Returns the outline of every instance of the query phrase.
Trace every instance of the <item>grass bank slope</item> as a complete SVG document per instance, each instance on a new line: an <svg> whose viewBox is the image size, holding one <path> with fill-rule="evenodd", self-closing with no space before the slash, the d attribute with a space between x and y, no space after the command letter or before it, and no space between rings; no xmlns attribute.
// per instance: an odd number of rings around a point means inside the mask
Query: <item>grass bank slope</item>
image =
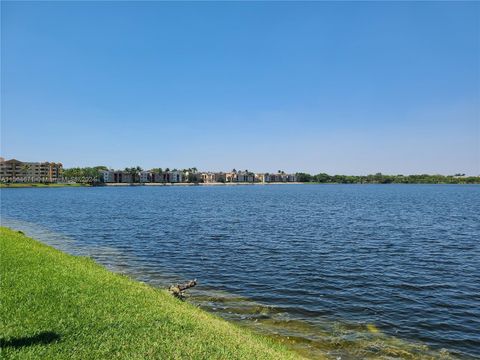
<svg viewBox="0 0 480 360"><path fill-rule="evenodd" d="M163 290L159 290L117 274L111 273L90 259L68 255L12 230L2 227L0 231L0 263L1 277L0 300L0 316L1 358L6 359L209 359L291 359L300 357L288 351L281 344L224 321L189 304L179 301Z"/></svg>

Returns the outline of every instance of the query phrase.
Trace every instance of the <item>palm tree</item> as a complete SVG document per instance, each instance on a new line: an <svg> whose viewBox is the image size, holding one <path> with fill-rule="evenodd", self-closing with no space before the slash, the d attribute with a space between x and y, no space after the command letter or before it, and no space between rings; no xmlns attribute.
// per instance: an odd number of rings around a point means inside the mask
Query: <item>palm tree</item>
<svg viewBox="0 0 480 360"><path fill-rule="evenodd" d="M140 181L139 177L139 173L143 171L143 170L144 169L139 166L138 165L135 169L135 173L134 177L135 175L133 182L135 182L138 178L138 181Z"/></svg>
<svg viewBox="0 0 480 360"><path fill-rule="evenodd" d="M21 166L21 173L25 179L26 178L28 177L28 172L30 171L31 167L31 165L26 163Z"/></svg>
<svg viewBox="0 0 480 360"><path fill-rule="evenodd" d="M133 168L126 167L124 170L125 173L131 174L132 170L131 169Z"/></svg>
<svg viewBox="0 0 480 360"><path fill-rule="evenodd" d="M152 180L154 182L158 182L159 179L163 172L163 169L161 168L155 168L150 171L153 173Z"/></svg>
<svg viewBox="0 0 480 360"><path fill-rule="evenodd" d="M143 170L142 169L141 167L137 166L138 167L125 168L125 172L126 172L131 175L131 179L132 183L135 183L138 177L138 173Z"/></svg>

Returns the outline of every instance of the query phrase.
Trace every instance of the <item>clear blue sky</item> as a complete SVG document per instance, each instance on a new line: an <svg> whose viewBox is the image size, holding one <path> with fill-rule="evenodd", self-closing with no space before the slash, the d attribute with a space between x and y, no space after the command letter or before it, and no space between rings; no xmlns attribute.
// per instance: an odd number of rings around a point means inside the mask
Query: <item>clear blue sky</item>
<svg viewBox="0 0 480 360"><path fill-rule="evenodd" d="M382 173L455 173L480 174L480 3L420 2L414 3L372 2L354 3L222 2L186 3L146 2L3 2L1 10L2 92L2 157L34 161L62 161L66 167L106 165L116 168L135 165L145 167L193 167L212 170L247 169L254 171L300 171L351 174Z"/></svg>

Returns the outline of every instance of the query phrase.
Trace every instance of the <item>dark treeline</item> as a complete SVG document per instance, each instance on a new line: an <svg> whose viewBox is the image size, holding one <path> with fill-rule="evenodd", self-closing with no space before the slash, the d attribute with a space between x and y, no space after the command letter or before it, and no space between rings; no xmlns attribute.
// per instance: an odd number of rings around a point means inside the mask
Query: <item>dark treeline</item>
<svg viewBox="0 0 480 360"><path fill-rule="evenodd" d="M305 173L297 173L297 182L303 182L326 183L359 184L387 184L391 183L402 184L480 184L480 176L472 176L468 177L463 174L449 175L431 175L427 174L415 175L387 175L379 173L371 175L360 176L342 175L330 175L323 173L312 175Z"/></svg>

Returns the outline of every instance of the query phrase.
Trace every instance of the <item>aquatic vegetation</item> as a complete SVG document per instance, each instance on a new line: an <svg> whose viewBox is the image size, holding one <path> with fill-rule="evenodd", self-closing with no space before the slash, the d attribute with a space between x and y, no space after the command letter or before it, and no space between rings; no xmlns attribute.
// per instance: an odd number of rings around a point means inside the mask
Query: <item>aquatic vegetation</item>
<svg viewBox="0 0 480 360"><path fill-rule="evenodd" d="M324 357L334 359L340 358L344 360L349 359L412 359L429 360L438 359L449 360L454 358L447 350L433 351L423 344L404 340L384 333L375 324L350 323L346 321L335 321L326 318L292 319L288 314L270 306L265 306L249 299L214 290L206 291L193 292L189 301L203 308L214 312L224 318L235 321L242 325L282 342L305 357L314 358Z"/></svg>

